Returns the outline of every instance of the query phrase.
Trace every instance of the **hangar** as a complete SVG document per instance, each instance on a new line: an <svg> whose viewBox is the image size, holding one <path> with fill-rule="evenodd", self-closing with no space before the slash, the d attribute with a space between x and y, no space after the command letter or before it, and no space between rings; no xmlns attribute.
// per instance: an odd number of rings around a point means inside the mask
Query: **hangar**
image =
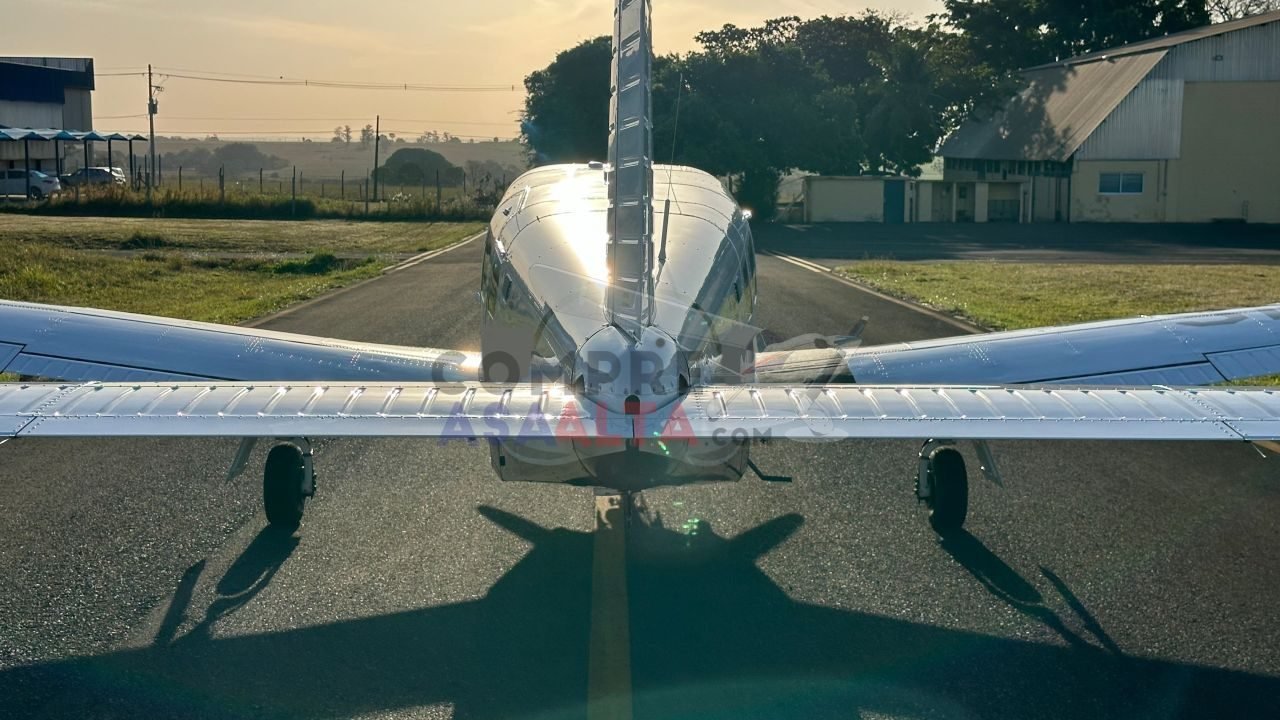
<svg viewBox="0 0 1280 720"><path fill-rule="evenodd" d="M92 97L95 81L93 60L89 58L28 57L0 57L0 127L17 128L34 128L83 132L93 131ZM19 143L0 143L0 167L19 168L29 163L29 168L52 173L62 171L62 158L57 154L60 148L53 143L38 143L26 149Z"/></svg>
<svg viewBox="0 0 1280 720"><path fill-rule="evenodd" d="M1024 89L997 113L968 121L947 139L939 153L945 160L942 183L919 183L920 209L930 208L923 220L943 221L1082 222L1280 222L1280 11L1208 26L1024 70Z"/></svg>

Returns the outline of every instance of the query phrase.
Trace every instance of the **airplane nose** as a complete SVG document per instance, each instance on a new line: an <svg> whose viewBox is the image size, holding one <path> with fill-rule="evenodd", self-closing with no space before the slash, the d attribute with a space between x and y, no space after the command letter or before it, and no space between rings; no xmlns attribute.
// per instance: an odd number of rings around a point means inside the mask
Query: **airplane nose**
<svg viewBox="0 0 1280 720"><path fill-rule="evenodd" d="M642 414L667 405L686 392L689 384L689 370L686 358L676 342L664 331L652 326L642 328L639 337L634 340L615 326L606 326L591 336L578 350L573 373L575 387L580 394L613 412L632 414Z"/></svg>

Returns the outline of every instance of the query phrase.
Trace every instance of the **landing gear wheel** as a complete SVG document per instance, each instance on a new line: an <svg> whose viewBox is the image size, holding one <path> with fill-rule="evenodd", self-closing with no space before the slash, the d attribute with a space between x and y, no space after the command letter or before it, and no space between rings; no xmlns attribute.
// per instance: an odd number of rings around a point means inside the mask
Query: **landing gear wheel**
<svg viewBox="0 0 1280 720"><path fill-rule="evenodd" d="M281 444L272 448L266 459L263 484L263 503L268 522L274 528L291 531L297 529L302 519L306 495L306 467L301 448L292 444Z"/></svg>
<svg viewBox="0 0 1280 720"><path fill-rule="evenodd" d="M925 500L930 509L929 520L931 527L940 535L945 536L961 529L967 516L968 502L968 491L967 472L963 456L955 448L943 447L935 450L928 457L927 472L924 482L928 483L929 493Z"/></svg>

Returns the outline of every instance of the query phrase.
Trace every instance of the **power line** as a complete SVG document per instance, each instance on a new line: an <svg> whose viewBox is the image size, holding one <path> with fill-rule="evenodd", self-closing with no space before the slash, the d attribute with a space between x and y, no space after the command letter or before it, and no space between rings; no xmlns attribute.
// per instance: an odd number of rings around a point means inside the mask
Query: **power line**
<svg viewBox="0 0 1280 720"><path fill-rule="evenodd" d="M210 71L197 69L173 67L174 66L156 66L162 71L171 71L183 73L191 73L203 75L216 75L234 77L265 79L297 79L295 78L288 78L283 75L275 76L269 75L238 73L218 71Z"/></svg>
<svg viewBox="0 0 1280 720"><path fill-rule="evenodd" d="M311 122L353 122L364 123L368 119L363 117L250 117L238 116L189 116L165 115L165 119L172 120L238 121L288 121ZM428 124L477 125L510 127L515 121L468 121L444 119L401 118L397 119L388 118L395 122L421 123ZM134 117L145 117L145 115L98 116L102 119L120 119Z"/></svg>
<svg viewBox="0 0 1280 720"><path fill-rule="evenodd" d="M515 92L517 85L490 85L458 86L399 83L378 83L299 79L256 79L217 77L166 72L161 72L164 77L207 82L271 86L316 87L335 89L421 91L430 92Z"/></svg>
<svg viewBox="0 0 1280 720"><path fill-rule="evenodd" d="M168 132L180 135L253 135L268 136L272 135L289 136L297 135L328 136L334 134L332 129L313 129L300 130L193 130L181 129L169 130ZM405 130L387 129L380 134L385 135L394 134L407 137L420 135L421 131L417 130ZM491 140L495 135L466 135L449 133L450 136L467 139L476 139ZM511 141L519 138L513 137L503 138L499 136L501 141ZM122 132L136 132L130 130Z"/></svg>
<svg viewBox="0 0 1280 720"><path fill-rule="evenodd" d="M513 92L523 88L521 84L449 85L431 83L396 83L313 79L225 72L156 66L155 73L163 76L188 80L236 84L330 88L337 89L384 90L449 92ZM145 71L132 72L97 72L96 77L133 77L146 75Z"/></svg>
<svg viewBox="0 0 1280 720"><path fill-rule="evenodd" d="M375 88L396 89L406 87L426 87L448 89L465 89L478 88L500 90L516 87L511 84L494 83L482 85L445 85L437 83L381 83L368 81L312 80L284 75L269 75L213 71L157 65L158 71L169 73L188 73L200 76L220 76L234 78L255 79L276 82L305 83L315 85L365 86Z"/></svg>

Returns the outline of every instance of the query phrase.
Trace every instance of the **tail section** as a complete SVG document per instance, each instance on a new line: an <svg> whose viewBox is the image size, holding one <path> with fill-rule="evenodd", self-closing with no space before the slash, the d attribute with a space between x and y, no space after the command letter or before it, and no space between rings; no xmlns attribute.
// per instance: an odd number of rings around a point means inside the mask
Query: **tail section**
<svg viewBox="0 0 1280 720"><path fill-rule="evenodd" d="M649 317L652 300L653 232L653 158L651 82L652 56L650 0L616 0L614 22L608 182L608 259L610 278L607 303L610 322L625 332L634 340Z"/></svg>

